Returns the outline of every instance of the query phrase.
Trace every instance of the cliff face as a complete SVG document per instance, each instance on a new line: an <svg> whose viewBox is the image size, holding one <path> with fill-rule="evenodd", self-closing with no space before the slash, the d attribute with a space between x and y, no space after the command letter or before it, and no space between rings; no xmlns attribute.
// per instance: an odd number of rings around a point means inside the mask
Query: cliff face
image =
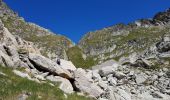
<svg viewBox="0 0 170 100"><path fill-rule="evenodd" d="M74 45L73 44L69 39L64 36L60 35L58 35L48 30L37 25L33 23L26 22L22 17L19 17L19 15L10 9L5 3L1 1L0 4L0 18L2 21L5 27L14 35L16 35L26 40L26 41L30 41L36 44L36 45L40 50L40 51L43 55L52 59L54 59L57 57L58 57L62 58L67 59L67 56L65 51L70 47Z"/></svg>

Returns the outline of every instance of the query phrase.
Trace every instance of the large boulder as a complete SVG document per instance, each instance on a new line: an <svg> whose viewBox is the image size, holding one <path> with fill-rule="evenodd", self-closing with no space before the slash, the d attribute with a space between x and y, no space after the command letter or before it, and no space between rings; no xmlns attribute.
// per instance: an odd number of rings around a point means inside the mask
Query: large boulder
<svg viewBox="0 0 170 100"><path fill-rule="evenodd" d="M146 59L140 58L141 59L137 59L133 64L130 65L137 67L150 68L155 65L154 64L154 63Z"/></svg>
<svg viewBox="0 0 170 100"><path fill-rule="evenodd" d="M136 61L139 57L140 56L136 53L133 53L127 57L121 57L119 60L119 61L122 65L131 64L135 63Z"/></svg>
<svg viewBox="0 0 170 100"><path fill-rule="evenodd" d="M63 59L60 59L60 63L61 61L60 66L61 68L72 71L76 70L76 68L71 61L67 61Z"/></svg>
<svg viewBox="0 0 170 100"><path fill-rule="evenodd" d="M112 73L117 70L120 65L119 63L113 60L108 60L110 61L107 61L99 65L93 66L92 69L94 70L98 70L98 72L100 75L100 76L104 77L110 74L114 74Z"/></svg>
<svg viewBox="0 0 170 100"><path fill-rule="evenodd" d="M74 78L73 77L72 74L68 71L62 68L53 61L41 55L37 54L30 53L29 55L29 59L30 61L34 66L36 68L39 70L45 71L46 72L50 72L51 74L58 75L65 78L70 79Z"/></svg>
<svg viewBox="0 0 170 100"><path fill-rule="evenodd" d="M8 46L12 45L17 47L18 45L18 44L14 36L9 32L7 28L4 27L3 30L2 34L1 32L2 38L1 36L0 43L2 44L6 44Z"/></svg>
<svg viewBox="0 0 170 100"><path fill-rule="evenodd" d="M98 72L100 71L98 70L92 70L92 78L94 81L98 81L101 80L101 77Z"/></svg>
<svg viewBox="0 0 170 100"><path fill-rule="evenodd" d="M99 65L98 65L92 67L93 70L98 69L100 69L107 66L112 66L113 69L117 69L120 65L117 61L113 60L109 60Z"/></svg>
<svg viewBox="0 0 170 100"><path fill-rule="evenodd" d="M86 72L82 69L78 68L80 69L78 69L75 71L74 72L74 80L75 78L74 84L77 90L79 91L87 94L97 98L104 92L99 86L96 85L98 84L93 83L91 80L86 77Z"/></svg>
<svg viewBox="0 0 170 100"><path fill-rule="evenodd" d="M72 85L69 80L66 79L58 76L56 76L50 75L52 76L47 76L46 78L51 81L53 82L60 83L59 88L64 92L69 94L74 92L73 89Z"/></svg>
<svg viewBox="0 0 170 100"><path fill-rule="evenodd" d="M111 66L107 66L105 67L101 67L103 68L99 69L99 72L100 76L104 77L110 74L113 74L115 70L115 68Z"/></svg>
<svg viewBox="0 0 170 100"><path fill-rule="evenodd" d="M22 67L20 65L21 61L19 56L17 48L16 48L13 46L4 46L5 49L7 53L10 57L14 63L15 66L18 67Z"/></svg>
<svg viewBox="0 0 170 100"><path fill-rule="evenodd" d="M145 82L147 80L147 76L145 74L141 73L142 74L137 74L135 79L137 84L141 84Z"/></svg>
<svg viewBox="0 0 170 100"><path fill-rule="evenodd" d="M121 79L127 76L123 73L118 71L114 71L113 77L116 77L117 79Z"/></svg>

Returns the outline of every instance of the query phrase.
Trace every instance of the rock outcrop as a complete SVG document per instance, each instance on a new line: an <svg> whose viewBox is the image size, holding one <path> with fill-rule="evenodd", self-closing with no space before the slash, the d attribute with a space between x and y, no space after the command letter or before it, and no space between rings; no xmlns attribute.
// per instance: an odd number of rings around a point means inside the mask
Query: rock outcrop
<svg viewBox="0 0 170 100"><path fill-rule="evenodd" d="M80 68L81 69L77 69L74 73L74 80L75 78L74 84L77 90L81 92L85 93L91 96L96 98L100 97L100 95L104 92L98 85L97 87L97 83L96 85L91 78L87 77L87 72L84 70Z"/></svg>
<svg viewBox="0 0 170 100"><path fill-rule="evenodd" d="M73 77L71 73L69 71L62 68L58 65L56 64L58 63L54 62L51 60L40 55L30 53L29 55L29 59L35 67L36 68L40 70L49 72L55 75L57 75L61 76L65 78L69 78L68 79Z"/></svg>
<svg viewBox="0 0 170 100"><path fill-rule="evenodd" d="M71 62L63 60L61 60L61 65L59 65L54 61L41 55L40 51L39 50L34 44L34 43L26 41L22 39L18 36L15 36L10 33L7 28L6 29L1 21L0 22L0 28L1 28L0 32L1 37L0 38L0 63L1 65L10 67L15 68L20 68L20 67L25 69L25 72L24 72L14 69L13 72L17 75L24 78L41 83L41 81L45 81L47 79L53 82L55 81L56 82L61 83L59 87L62 90L66 93L73 93L73 88L71 82L70 84L70 80L73 80L73 71L77 69L76 68ZM49 74L50 75L53 75L54 78L50 78Z"/></svg>

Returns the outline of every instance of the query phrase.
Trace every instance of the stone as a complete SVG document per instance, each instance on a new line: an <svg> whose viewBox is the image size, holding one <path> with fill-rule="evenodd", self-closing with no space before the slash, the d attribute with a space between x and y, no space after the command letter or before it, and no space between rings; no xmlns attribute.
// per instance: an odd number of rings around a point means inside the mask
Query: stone
<svg viewBox="0 0 170 100"><path fill-rule="evenodd" d="M81 69L76 69L78 70L74 71L74 76L75 82L74 80L74 85L78 91L80 91L84 93L86 93L93 96L97 98L101 96L100 95L104 92L99 86L96 86L98 85L92 82L91 81L91 80L86 77L86 73Z"/></svg>
<svg viewBox="0 0 170 100"><path fill-rule="evenodd" d="M16 67L20 67L21 60L19 59L19 55L17 51L17 50L18 49L13 46L4 46L5 49L7 53L11 58L13 62Z"/></svg>
<svg viewBox="0 0 170 100"><path fill-rule="evenodd" d="M153 75L151 79L152 80L154 81L158 79L158 75Z"/></svg>
<svg viewBox="0 0 170 100"><path fill-rule="evenodd" d="M109 99L102 98L97 99L100 100L107 100Z"/></svg>
<svg viewBox="0 0 170 100"><path fill-rule="evenodd" d="M4 54L1 50L0 53L0 57L2 61L3 64L8 67L14 67L14 64L11 58L6 54Z"/></svg>
<svg viewBox="0 0 170 100"><path fill-rule="evenodd" d="M7 76L5 73L1 72L0 71L0 75Z"/></svg>
<svg viewBox="0 0 170 100"><path fill-rule="evenodd" d="M114 71L113 77L116 77L117 79L121 79L127 76L124 74L124 73L116 71Z"/></svg>
<svg viewBox="0 0 170 100"><path fill-rule="evenodd" d="M88 79L92 79L92 72L93 71L89 70L87 71L86 72L86 76Z"/></svg>
<svg viewBox="0 0 170 100"><path fill-rule="evenodd" d="M7 54L7 53L4 47L4 44L0 44L0 51L1 51L6 54Z"/></svg>
<svg viewBox="0 0 170 100"><path fill-rule="evenodd" d="M115 78L111 77L110 78L109 76L108 81L111 86L116 86L117 84L117 82Z"/></svg>
<svg viewBox="0 0 170 100"><path fill-rule="evenodd" d="M169 95L170 95L170 89L168 90L166 90L165 93Z"/></svg>
<svg viewBox="0 0 170 100"><path fill-rule="evenodd" d="M163 38L162 39L163 42L170 42L170 34L164 34Z"/></svg>
<svg viewBox="0 0 170 100"><path fill-rule="evenodd" d="M130 90L131 94L137 94L137 91L134 89L132 89Z"/></svg>
<svg viewBox="0 0 170 100"><path fill-rule="evenodd" d="M26 63L22 61L20 61L19 67L30 68L27 63Z"/></svg>
<svg viewBox="0 0 170 100"><path fill-rule="evenodd" d="M162 41L164 42L157 43L157 51L161 53L166 52L168 52L170 49L170 42L166 42Z"/></svg>
<svg viewBox="0 0 170 100"><path fill-rule="evenodd" d="M102 77L103 82L104 81L107 81L107 77Z"/></svg>
<svg viewBox="0 0 170 100"><path fill-rule="evenodd" d="M92 79L95 81L97 81L101 80L101 76L98 74L98 70L93 70L92 73Z"/></svg>
<svg viewBox="0 0 170 100"><path fill-rule="evenodd" d="M73 78L72 74L68 71L63 69L53 61L47 58L45 58L45 57L38 54L36 54L30 53L29 55L29 59L32 63L34 66L35 67L38 69L48 72L55 74L53 75L58 75L62 77L70 79L71 78Z"/></svg>
<svg viewBox="0 0 170 100"><path fill-rule="evenodd" d="M23 78L28 78L26 79L32 80L30 76L26 73L20 72L22 71L14 70L13 71L14 73L19 76Z"/></svg>
<svg viewBox="0 0 170 100"><path fill-rule="evenodd" d="M168 52L163 52L165 53L161 53L157 56L160 58L169 58L170 57L170 53ZM170 62L163 62L166 64L167 63L168 64Z"/></svg>
<svg viewBox="0 0 170 100"><path fill-rule="evenodd" d="M76 68L71 61L67 61L63 59L60 59L61 63L60 62L60 67L66 70L68 70L72 71L76 70Z"/></svg>
<svg viewBox="0 0 170 100"><path fill-rule="evenodd" d="M108 66L112 67L113 70L117 70L117 69L120 65L117 61L113 60L109 60L99 65L97 65L92 67L93 70L98 69L100 69L104 67Z"/></svg>
<svg viewBox="0 0 170 100"><path fill-rule="evenodd" d="M131 97L131 95L123 90L119 88L109 87L108 90L107 90L105 95L103 96L105 97L109 100L132 100Z"/></svg>
<svg viewBox="0 0 170 100"><path fill-rule="evenodd" d="M168 68L163 68L162 71L164 72L168 72Z"/></svg>
<svg viewBox="0 0 170 100"><path fill-rule="evenodd" d="M131 100L131 98L130 94L121 89L118 88L117 94L119 94L122 98L123 96L124 100Z"/></svg>
<svg viewBox="0 0 170 100"><path fill-rule="evenodd" d="M39 80L45 81L46 79L41 75L36 75L35 78L37 78Z"/></svg>
<svg viewBox="0 0 170 100"><path fill-rule="evenodd" d="M155 98L163 99L161 98L163 98L161 94L158 92L152 92L151 95Z"/></svg>
<svg viewBox="0 0 170 100"><path fill-rule="evenodd" d="M146 75L142 74L137 74L136 76L136 80L135 78L137 84L141 84L145 82L147 78Z"/></svg>
<svg viewBox="0 0 170 100"><path fill-rule="evenodd" d="M129 76L131 76L135 75L135 72L134 71L130 71Z"/></svg>
<svg viewBox="0 0 170 100"><path fill-rule="evenodd" d="M28 97L30 97L26 94L21 94L19 95L17 100L27 100Z"/></svg>
<svg viewBox="0 0 170 100"><path fill-rule="evenodd" d="M113 74L114 70L115 69L111 66L108 66L104 67L100 69L99 70L100 77L101 76L103 77L108 75L110 74Z"/></svg>
<svg viewBox="0 0 170 100"><path fill-rule="evenodd" d="M161 71L161 72L158 73L158 77L160 77L164 76L165 73Z"/></svg>
<svg viewBox="0 0 170 100"><path fill-rule="evenodd" d="M167 77L169 77L170 79L170 71L169 69L166 73Z"/></svg>
<svg viewBox="0 0 170 100"><path fill-rule="evenodd" d="M138 97L134 99L138 100L155 100L151 94L150 95L149 91L141 93L140 93L136 96Z"/></svg>
<svg viewBox="0 0 170 100"><path fill-rule="evenodd" d="M119 62L123 65L130 64L134 64L139 57L140 56L136 53L132 53L132 54L128 56L130 57L121 57L119 60Z"/></svg>
<svg viewBox="0 0 170 100"><path fill-rule="evenodd" d="M31 73L34 75L38 75L39 74L37 69L30 69Z"/></svg>
<svg viewBox="0 0 170 100"><path fill-rule="evenodd" d="M42 73L41 76L45 77L49 75L49 72L44 72L46 73Z"/></svg>
<svg viewBox="0 0 170 100"><path fill-rule="evenodd" d="M13 45L13 46L17 47L18 45L18 44L14 36L9 32L7 28L4 27L3 29L3 33L0 34L4 34L2 36L2 38L0 42L1 44L5 44L9 46Z"/></svg>
<svg viewBox="0 0 170 100"><path fill-rule="evenodd" d="M104 81L100 80L98 83L98 87L99 86L104 90L106 90L108 87L108 81Z"/></svg>
<svg viewBox="0 0 170 100"><path fill-rule="evenodd" d="M59 76L54 76L50 75L52 76L47 76L46 78L51 81L53 82L60 83L59 88L64 92L70 94L74 92L73 89L72 85L69 80L66 79Z"/></svg>
<svg viewBox="0 0 170 100"><path fill-rule="evenodd" d="M154 65L152 62L146 59L140 58L139 60L138 58L134 64L131 64L136 67L150 68L151 67Z"/></svg>

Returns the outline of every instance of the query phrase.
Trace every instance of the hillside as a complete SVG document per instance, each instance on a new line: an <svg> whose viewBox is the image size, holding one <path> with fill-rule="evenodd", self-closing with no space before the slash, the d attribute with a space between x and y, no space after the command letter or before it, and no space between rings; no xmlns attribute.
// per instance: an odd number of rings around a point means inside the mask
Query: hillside
<svg viewBox="0 0 170 100"><path fill-rule="evenodd" d="M22 78L18 76L13 73L11 68L7 68L3 66L0 66L0 89L0 99L3 100L25 100L23 99L32 100L88 100L91 98L82 97L84 96L79 96L75 94L71 94L67 96L57 87L55 87L49 84L49 82L44 83L40 83L42 84L32 81L31 81L25 78ZM23 69L19 69L17 70L21 70Z"/></svg>
<svg viewBox="0 0 170 100"><path fill-rule="evenodd" d="M128 56L133 53L135 52L137 53L141 53L146 49L153 45L160 40L163 35L170 32L170 9L169 9L164 12L157 13L153 18L154 19L144 19L138 20L135 22L127 24L128 25L123 24L119 24L99 30L92 32L87 33L80 41L78 45L82 50L85 55L86 53L86 55L94 58L94 61L102 62L107 60L112 59L119 60L121 57Z"/></svg>
<svg viewBox="0 0 170 100"><path fill-rule="evenodd" d="M43 55L52 59L54 59L58 56L61 58L67 59L67 56L65 52L69 47L73 46L73 43L69 39L64 36L60 35L57 35L54 33L33 23L26 22L24 19L25 18L19 17L19 16L16 12L12 11L2 0L0 2L0 18L4 24L5 27L14 35L16 35L28 41L35 43L36 45L40 50L40 51Z"/></svg>

